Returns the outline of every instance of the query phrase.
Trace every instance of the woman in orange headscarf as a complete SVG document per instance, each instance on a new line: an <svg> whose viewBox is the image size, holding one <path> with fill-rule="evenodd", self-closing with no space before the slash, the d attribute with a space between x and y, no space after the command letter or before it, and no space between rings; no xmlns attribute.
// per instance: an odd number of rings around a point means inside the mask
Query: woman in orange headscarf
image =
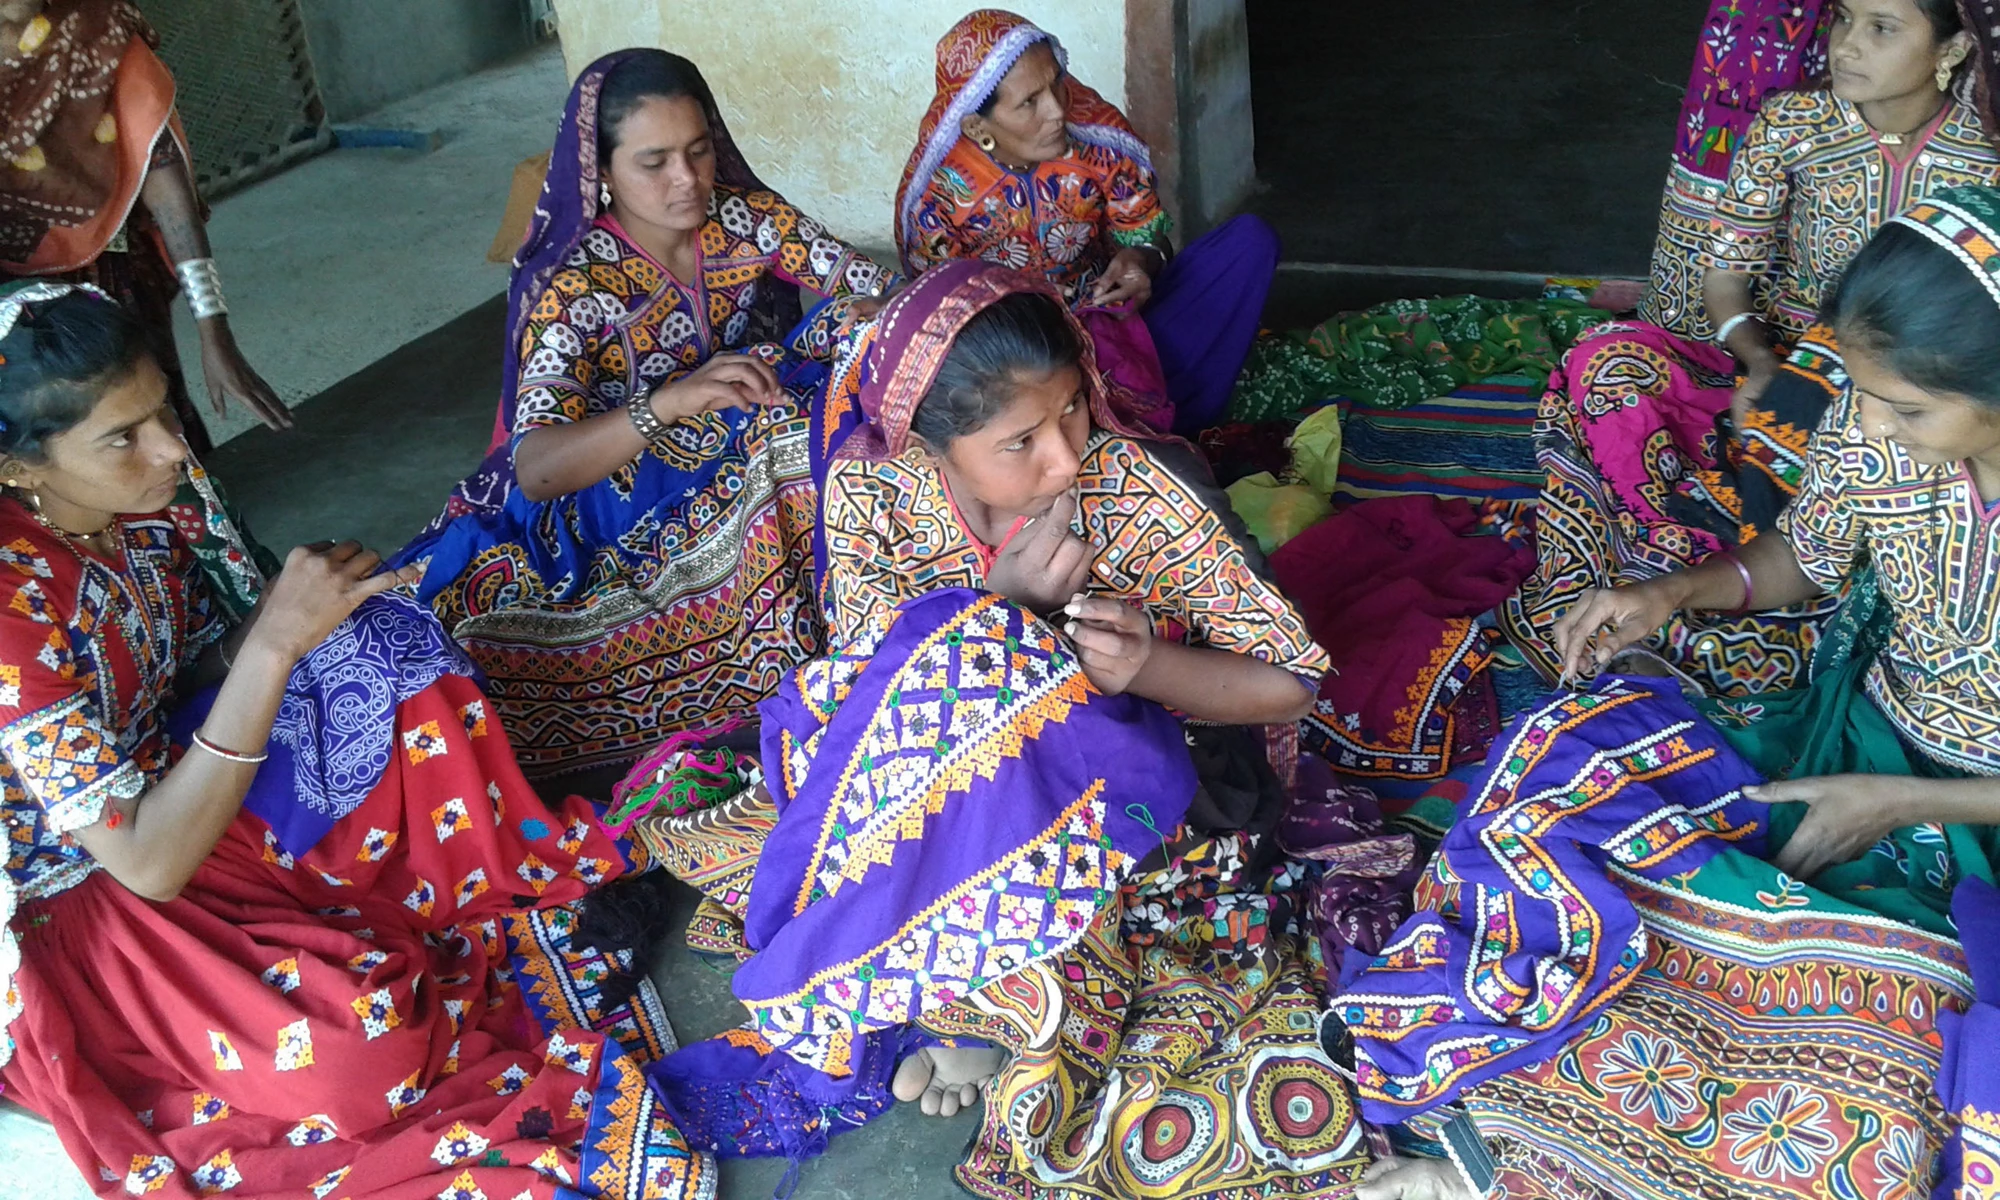
<svg viewBox="0 0 2000 1200"><path fill-rule="evenodd" d="M937 44L936 95L923 120L897 196L897 235L905 272L913 276L946 260L972 258L1047 275L1082 318L1108 375L1155 406L1140 417L1154 428L1190 435L1219 418L1254 339L1279 253L1278 237L1259 218L1245 215L1220 225L1176 255L1168 235L1173 223L1160 201L1149 150L1121 111L1067 72L1067 56L1057 39L1014 13L985 8L966 15Z"/></svg>
<svg viewBox="0 0 2000 1200"><path fill-rule="evenodd" d="M186 140L174 109L175 81L153 50L159 38L136 8L125 0L0 0L0 271L96 285L132 310L150 337L150 350L168 376L171 399L190 445L199 455L211 444L186 387L174 345L170 305L184 285L201 337L203 374L217 414L232 397L274 428L290 427L290 419L274 392L245 361L232 335L190 168Z"/></svg>

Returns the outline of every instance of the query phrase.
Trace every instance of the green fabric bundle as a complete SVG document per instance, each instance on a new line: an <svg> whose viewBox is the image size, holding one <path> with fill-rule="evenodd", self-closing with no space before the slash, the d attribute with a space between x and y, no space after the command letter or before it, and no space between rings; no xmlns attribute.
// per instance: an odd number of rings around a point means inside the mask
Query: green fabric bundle
<svg viewBox="0 0 2000 1200"><path fill-rule="evenodd" d="M1583 333L1612 315L1569 299L1499 300L1467 295L1420 300L1398 300L1330 319L1301 339L1295 335L1267 340L1254 347L1231 401L1230 420L1280 420L1294 417L1305 406L1339 395L1376 408L1399 408L1441 397L1460 387L1503 372L1545 377Z"/></svg>

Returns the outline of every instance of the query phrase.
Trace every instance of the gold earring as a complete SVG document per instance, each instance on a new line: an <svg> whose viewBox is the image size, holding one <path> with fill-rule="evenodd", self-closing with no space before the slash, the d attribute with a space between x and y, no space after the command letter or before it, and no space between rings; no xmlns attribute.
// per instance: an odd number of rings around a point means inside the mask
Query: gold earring
<svg viewBox="0 0 2000 1200"><path fill-rule="evenodd" d="M990 154L996 149L997 143L990 134L982 133L975 137L975 143L984 151Z"/></svg>
<svg viewBox="0 0 2000 1200"><path fill-rule="evenodd" d="M1935 82L1938 90L1942 92L1949 91L1957 63L1949 58L1940 62L1935 73Z"/></svg>

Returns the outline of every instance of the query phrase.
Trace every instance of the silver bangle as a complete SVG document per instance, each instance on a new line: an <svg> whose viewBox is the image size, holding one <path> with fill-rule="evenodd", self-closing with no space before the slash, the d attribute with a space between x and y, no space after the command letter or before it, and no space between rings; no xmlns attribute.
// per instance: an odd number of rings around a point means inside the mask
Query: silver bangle
<svg viewBox="0 0 2000 1200"><path fill-rule="evenodd" d="M668 435L668 424L651 408L651 392L644 395L636 397L627 405L628 417L634 428L648 445L657 444Z"/></svg>
<svg viewBox="0 0 2000 1200"><path fill-rule="evenodd" d="M1753 311L1745 311L1737 314L1724 321L1714 334L1712 339L1715 344L1726 347L1728 340L1739 327L1748 321L1755 320L1762 323L1761 315Z"/></svg>
<svg viewBox="0 0 2000 1200"><path fill-rule="evenodd" d="M214 258L204 257L184 261L177 264L175 270L187 299L192 314L197 321L226 315L229 311L224 299L218 268Z"/></svg>

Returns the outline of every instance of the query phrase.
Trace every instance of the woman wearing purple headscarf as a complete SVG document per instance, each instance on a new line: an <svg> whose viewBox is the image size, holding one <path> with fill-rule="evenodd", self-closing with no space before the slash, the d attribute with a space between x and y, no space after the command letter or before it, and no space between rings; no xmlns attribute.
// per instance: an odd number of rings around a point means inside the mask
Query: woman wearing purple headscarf
<svg viewBox="0 0 2000 1200"><path fill-rule="evenodd" d="M630 758L663 733L743 712L776 689L782 673L820 648L806 563L816 505L807 452L806 386L790 386L801 358L765 340L795 323L799 288L833 298L797 336L804 341L873 306L894 278L759 182L735 147L698 70L684 58L657 50L625 50L591 64L574 86L540 202L511 282L506 382L494 447L481 469L459 486L440 522L403 553L428 567L423 596L482 668L531 773Z"/></svg>

